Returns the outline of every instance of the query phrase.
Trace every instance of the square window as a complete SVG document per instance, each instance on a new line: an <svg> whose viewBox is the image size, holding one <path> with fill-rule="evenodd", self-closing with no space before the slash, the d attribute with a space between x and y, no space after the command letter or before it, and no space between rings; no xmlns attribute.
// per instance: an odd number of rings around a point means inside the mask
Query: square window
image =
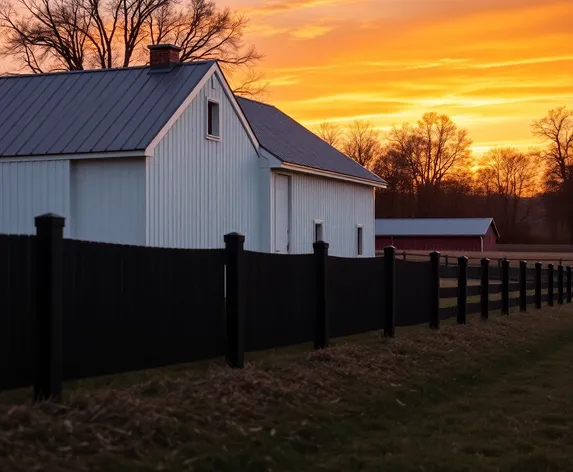
<svg viewBox="0 0 573 472"><path fill-rule="evenodd" d="M219 103L209 100L207 103L207 134L209 137L220 138L220 107Z"/></svg>
<svg viewBox="0 0 573 472"><path fill-rule="evenodd" d="M362 257L363 253L363 227L358 225L357 230L357 255Z"/></svg>

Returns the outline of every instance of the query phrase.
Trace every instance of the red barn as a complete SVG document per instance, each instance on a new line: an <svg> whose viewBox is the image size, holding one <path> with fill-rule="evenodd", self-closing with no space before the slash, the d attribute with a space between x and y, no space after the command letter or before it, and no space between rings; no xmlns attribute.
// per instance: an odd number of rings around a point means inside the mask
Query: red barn
<svg viewBox="0 0 573 472"><path fill-rule="evenodd" d="M394 246L400 250L425 251L445 251L488 252L496 251L496 241L499 235L493 218L410 218L406 219L376 219L375 227L376 231L376 250L380 251L387 246Z"/></svg>

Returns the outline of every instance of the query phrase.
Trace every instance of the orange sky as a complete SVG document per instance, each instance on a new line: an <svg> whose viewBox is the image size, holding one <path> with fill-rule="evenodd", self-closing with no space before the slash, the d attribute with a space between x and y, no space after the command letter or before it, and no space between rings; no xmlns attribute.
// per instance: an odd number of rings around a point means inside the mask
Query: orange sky
<svg viewBox="0 0 573 472"><path fill-rule="evenodd" d="M227 0L228 5L250 16L251 20L247 41L258 46L266 56L262 65L270 84L268 100L309 127L322 121L332 120L345 124L357 118L370 119L382 132L393 124L417 120L424 112L433 110L450 114L460 126L468 128L474 141L474 151L478 154L495 145L512 145L525 149L538 143L530 134L530 121L545 115L548 109L564 105L573 108L573 0Z"/></svg>

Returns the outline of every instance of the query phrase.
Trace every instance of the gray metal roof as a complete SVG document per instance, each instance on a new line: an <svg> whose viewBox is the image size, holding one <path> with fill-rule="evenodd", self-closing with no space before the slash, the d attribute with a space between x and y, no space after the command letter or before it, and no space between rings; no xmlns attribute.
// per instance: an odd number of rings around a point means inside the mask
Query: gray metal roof
<svg viewBox="0 0 573 472"><path fill-rule="evenodd" d="M213 64L212 60L203 62L176 65L167 72L150 72L150 67L140 67L1 77L0 82L0 157L143 150L148 146Z"/></svg>
<svg viewBox="0 0 573 472"><path fill-rule="evenodd" d="M413 218L401 219L398 218L394 219L376 219L375 224L375 230L376 236L484 236L492 224L496 236L500 237L493 218Z"/></svg>
<svg viewBox="0 0 573 472"><path fill-rule="evenodd" d="M281 161L368 180L380 183L385 183L382 179L324 141L319 137L275 107L245 98L237 97L239 103L261 146L275 156Z"/></svg>

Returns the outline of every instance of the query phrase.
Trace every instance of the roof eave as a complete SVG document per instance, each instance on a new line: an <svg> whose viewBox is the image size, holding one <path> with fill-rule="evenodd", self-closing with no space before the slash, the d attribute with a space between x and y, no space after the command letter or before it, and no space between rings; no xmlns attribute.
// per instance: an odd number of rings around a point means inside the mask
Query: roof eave
<svg viewBox="0 0 573 472"><path fill-rule="evenodd" d="M319 176L329 178L346 181L367 186L384 189L388 187L387 183L383 180L377 181L366 179L348 175L300 165L291 163L284 161L280 161L280 167L277 168ZM270 153L268 149L265 150Z"/></svg>
<svg viewBox="0 0 573 472"><path fill-rule="evenodd" d="M7 156L5 157L0 156L0 162L25 162L42 161L65 160L99 159L124 158L130 158L147 157L148 155L144 149L137 150L128 150L76 153L53 154L37 155Z"/></svg>

